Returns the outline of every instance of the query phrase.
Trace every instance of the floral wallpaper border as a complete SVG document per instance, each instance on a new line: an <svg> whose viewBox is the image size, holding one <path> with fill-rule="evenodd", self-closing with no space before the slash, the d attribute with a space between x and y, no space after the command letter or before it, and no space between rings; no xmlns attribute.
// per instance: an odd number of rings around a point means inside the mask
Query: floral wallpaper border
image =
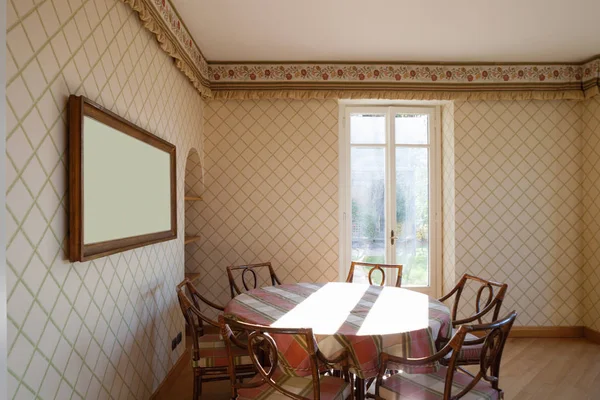
<svg viewBox="0 0 600 400"><path fill-rule="evenodd" d="M465 84L486 83L504 84L509 83L576 83L598 78L600 63L600 57L584 64L528 65L467 65L371 64L291 64L283 63L209 64L209 75L213 83L222 81L233 82L354 82L406 82L426 84L435 83Z"/></svg>
<svg viewBox="0 0 600 400"><path fill-rule="evenodd" d="M213 97L213 91L221 92L219 97L227 96L237 91L246 92L245 96L256 94L266 94L270 91L280 90L279 97L291 96L293 91L319 91L330 90L330 96L342 96L344 91L392 92L402 93L437 92L444 91L447 97L452 97L452 93L503 91L497 97L515 97L517 92L542 93L544 98L577 98L592 97L600 92L600 56L583 63L559 64L474 64L470 65L386 63L211 63L205 59L170 0L121 0L137 11L146 28L155 34L164 51L174 58L177 66L191 81L203 97Z"/></svg>

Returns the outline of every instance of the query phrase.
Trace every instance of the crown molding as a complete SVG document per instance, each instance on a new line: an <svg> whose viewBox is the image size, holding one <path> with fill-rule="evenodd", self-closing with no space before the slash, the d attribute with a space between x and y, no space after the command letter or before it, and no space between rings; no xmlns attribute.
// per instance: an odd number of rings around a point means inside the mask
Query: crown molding
<svg viewBox="0 0 600 400"><path fill-rule="evenodd" d="M600 93L600 55L580 63L428 63L408 62L404 63L386 62L307 62L301 63L279 62L211 62L206 60L170 0L121 0L137 12L145 27L155 34L163 50L176 60L176 65L190 80L203 97L234 98L282 97L291 98L364 98L368 96L375 98L456 99L583 99Z"/></svg>
<svg viewBox="0 0 600 400"><path fill-rule="evenodd" d="M417 84L461 84L465 85L481 83L492 84L513 84L517 83L536 84L557 84L580 83L598 77L598 69L600 65L600 57L583 64L549 64L545 65L529 64L510 64L500 65L472 64L468 65L452 64L415 64L391 63L387 64L371 63L354 64L320 63L299 63L295 64L281 63L209 63L209 72L211 83L226 82L343 82L363 83L372 82L409 82Z"/></svg>
<svg viewBox="0 0 600 400"><path fill-rule="evenodd" d="M155 35L163 51L173 58L177 67L186 75L193 85L204 98L212 97L210 84L208 64L201 51L192 38L184 24L169 0L121 0L132 8L137 13L145 28Z"/></svg>
<svg viewBox="0 0 600 400"><path fill-rule="evenodd" d="M209 73L211 80L211 87L216 97L235 98L254 98L250 92L254 91L264 97L283 97L306 98L304 94L311 91L321 93L312 97L325 98L364 98L361 91L380 97L378 93L391 98L404 98L481 99L582 99L597 94L600 75L600 56L582 64L470 64L362 63L358 64L344 63L209 63Z"/></svg>

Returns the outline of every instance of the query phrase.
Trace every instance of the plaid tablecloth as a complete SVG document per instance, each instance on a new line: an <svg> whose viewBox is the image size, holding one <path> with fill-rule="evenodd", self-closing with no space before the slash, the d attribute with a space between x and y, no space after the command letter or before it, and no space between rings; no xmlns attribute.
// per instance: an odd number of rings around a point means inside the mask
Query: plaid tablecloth
<svg viewBox="0 0 600 400"><path fill-rule="evenodd" d="M451 319L449 309L443 304L423 294L406 289L391 287L381 287L352 283L335 283L322 284L301 283L267 287L249 291L234 298L226 306L225 313L234 319L257 324L290 328L309 327L313 329L319 348L327 357L335 357L344 349L349 349L351 371L363 379L376 376L378 371L378 358L381 351L404 357L426 357L436 353L435 341L438 337L449 338L451 334ZM302 344L282 334L279 338L275 337L280 353L285 354L286 362L293 367L298 367L306 353L295 356L295 352L302 353ZM398 368L411 373L428 373L436 371L437 365Z"/></svg>

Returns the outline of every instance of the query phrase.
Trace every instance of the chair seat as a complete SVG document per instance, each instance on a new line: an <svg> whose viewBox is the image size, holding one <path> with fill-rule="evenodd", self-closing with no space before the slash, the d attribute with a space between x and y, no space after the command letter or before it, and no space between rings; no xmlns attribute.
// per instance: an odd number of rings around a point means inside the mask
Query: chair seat
<svg viewBox="0 0 600 400"><path fill-rule="evenodd" d="M329 376L320 376L320 396L321 400L345 400L350 396L351 390L350 384L346 382L341 378ZM313 385L311 377L300 377L292 376L281 373L276 373L273 378L278 385L291 392L311 399L313 398ZM256 388L238 389L238 400L252 400L256 399L265 400L287 400L290 398L270 385L266 383ZM258 375L248 382L260 381L260 375Z"/></svg>
<svg viewBox="0 0 600 400"><path fill-rule="evenodd" d="M457 359L460 364L479 364L483 347L483 342L478 344L470 345L464 345L462 346ZM473 334L467 333L465 338L465 342L476 340L480 339ZM452 351L444 359L449 360L452 355ZM456 329L452 332L455 333Z"/></svg>
<svg viewBox="0 0 600 400"><path fill-rule="evenodd" d="M444 387L447 370L447 367L441 367L438 372L429 374L414 374L398 373L384 380L379 390L380 397L387 400L421 400L442 399L444 394ZM499 400L499 392L493 388L487 381L480 381L460 400ZM454 375L452 394L455 395L464 389L473 380L470 376L457 370Z"/></svg>
<svg viewBox="0 0 600 400"><path fill-rule="evenodd" d="M200 359L197 361L192 360L192 366L195 367L205 368L210 367L228 367L228 355L224 340L220 334L206 334L199 337L199 347ZM232 345L232 351L234 359L235 365L248 365L252 363L247 350Z"/></svg>

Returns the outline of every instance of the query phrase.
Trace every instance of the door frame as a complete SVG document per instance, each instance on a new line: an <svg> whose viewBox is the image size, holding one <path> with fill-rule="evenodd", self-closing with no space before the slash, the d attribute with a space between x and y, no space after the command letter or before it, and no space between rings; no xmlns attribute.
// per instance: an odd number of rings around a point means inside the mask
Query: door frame
<svg viewBox="0 0 600 400"><path fill-rule="evenodd" d="M433 127L430 140L430 201L429 228L431 289L430 294L438 298L442 292L442 196L441 133L441 107L436 103L412 102L404 101L400 102L388 101L360 102L349 100L340 100L338 109L339 149L339 275L339 281L345 281L351 262L351 251L346 244L352 234L351 214L350 171L350 127L347 123L347 117L353 109L378 113L386 113L391 110L398 109L408 112L417 112L424 109L429 109L433 118ZM386 177L392 172L395 153L395 144L390 147L386 145L386 156L391 158L386 164ZM391 229L390 222L396 218L391 208L387 206L386 215L386 241ZM395 181L391 184L386 183L386 202L395 200ZM394 128L393 119L389 117L386 133L386 143L390 143L391 133ZM395 204L394 201L388 204Z"/></svg>

